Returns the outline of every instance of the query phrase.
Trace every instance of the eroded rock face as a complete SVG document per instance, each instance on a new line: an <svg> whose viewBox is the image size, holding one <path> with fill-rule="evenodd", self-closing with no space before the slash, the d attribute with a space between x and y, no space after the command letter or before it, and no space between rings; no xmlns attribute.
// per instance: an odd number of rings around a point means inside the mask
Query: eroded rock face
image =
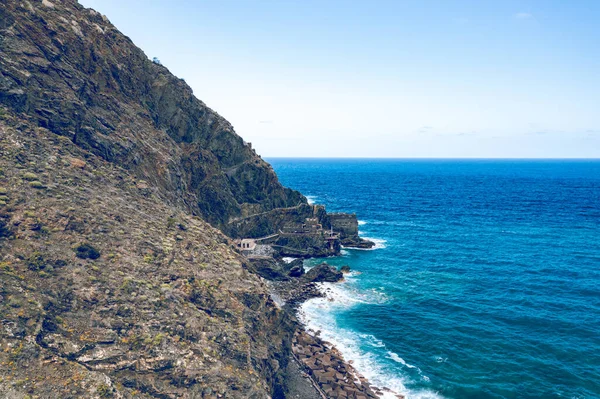
<svg viewBox="0 0 600 399"><path fill-rule="evenodd" d="M69 140L12 113L3 113L0 119L0 186L4 204L0 206L3 233L0 242L0 397L81 398L212 398L216 397L255 398L276 397L293 329L283 313L276 308L260 278L246 269L246 260L232 249L233 245L226 236L199 218L177 209L155 197L146 195L146 185L125 170L81 148ZM43 187L32 185L31 181L40 181ZM85 159L85 169L76 159Z"/></svg>
<svg viewBox="0 0 600 399"><path fill-rule="evenodd" d="M196 98L187 84L174 76L163 66L150 61L148 57L102 15L71 0L54 1L51 7L40 1L7 0L0 3L0 104L15 112L25 114L31 123L68 139L86 151L127 169L135 176L148 182L149 191L172 204L202 216L214 225L223 228L230 219L279 207L290 207L307 202L300 193L282 187L271 167L258 156L235 132L231 124Z"/></svg>

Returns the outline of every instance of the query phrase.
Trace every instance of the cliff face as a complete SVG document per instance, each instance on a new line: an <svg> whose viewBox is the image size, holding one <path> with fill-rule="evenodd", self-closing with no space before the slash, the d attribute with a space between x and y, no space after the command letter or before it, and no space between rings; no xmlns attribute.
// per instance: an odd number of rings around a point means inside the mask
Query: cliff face
<svg viewBox="0 0 600 399"><path fill-rule="evenodd" d="M66 139L7 112L0 117L0 231L0 398L128 398L132 397L163 398L214 398L218 394L241 398L265 398L276 393L280 369L285 359L290 330L286 320L270 299L266 288L257 276L248 272L243 258L232 249L227 237L200 219L166 204L153 196L148 186L122 169L82 149Z"/></svg>
<svg viewBox="0 0 600 399"><path fill-rule="evenodd" d="M139 178L148 181L161 199L200 215L215 226L222 227L229 219L276 208L294 206L307 201L300 193L282 187L272 169L236 133L227 121L196 98L184 81L175 77L164 67L150 61L146 55L97 12L84 8L72 0L52 1L27 1L7 0L0 3L0 104L19 113L27 114L31 122L69 139L84 150L127 169Z"/></svg>
<svg viewBox="0 0 600 399"><path fill-rule="evenodd" d="M0 398L176 398L255 398L278 397L292 333L289 322L271 301L266 286L247 267L226 236L205 221L222 228L229 219L306 202L300 194L282 187L270 167L235 134L230 124L194 97L190 88L159 65L154 64L102 16L69 0L20 1L8 0L0 2Z"/></svg>

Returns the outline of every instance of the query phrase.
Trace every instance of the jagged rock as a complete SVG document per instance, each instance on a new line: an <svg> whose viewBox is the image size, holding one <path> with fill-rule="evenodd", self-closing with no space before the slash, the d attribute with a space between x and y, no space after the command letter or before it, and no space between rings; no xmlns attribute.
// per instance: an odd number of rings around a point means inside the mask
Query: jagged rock
<svg viewBox="0 0 600 399"><path fill-rule="evenodd" d="M289 270L288 275L291 277L301 277L305 272L304 267L301 265L295 265Z"/></svg>
<svg viewBox="0 0 600 399"><path fill-rule="evenodd" d="M375 243L371 241L356 236L354 237L349 237L341 240L341 245L347 247L365 249L369 249L374 247Z"/></svg>
<svg viewBox="0 0 600 399"><path fill-rule="evenodd" d="M274 259L250 259L249 262L251 266L251 269L262 277L268 280L277 281L282 281L288 279L288 274L285 269L281 264Z"/></svg>
<svg viewBox="0 0 600 399"><path fill-rule="evenodd" d="M288 276L293 277L301 277L305 272L305 270L303 264L304 263L303 259L296 259L291 262L285 265L285 266L288 271Z"/></svg>
<svg viewBox="0 0 600 399"><path fill-rule="evenodd" d="M339 271L333 266L329 265L325 262L314 267L306 273L303 277L306 281L317 282L337 282L343 280L343 273Z"/></svg>

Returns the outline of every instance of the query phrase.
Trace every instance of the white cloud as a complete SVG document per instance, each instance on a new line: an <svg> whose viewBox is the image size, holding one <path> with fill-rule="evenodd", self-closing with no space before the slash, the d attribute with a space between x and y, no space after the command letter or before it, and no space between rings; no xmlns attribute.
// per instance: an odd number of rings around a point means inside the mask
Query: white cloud
<svg viewBox="0 0 600 399"><path fill-rule="evenodd" d="M529 19L533 18L533 15L529 13L525 12L520 12L518 13L517 13L513 16L517 19Z"/></svg>

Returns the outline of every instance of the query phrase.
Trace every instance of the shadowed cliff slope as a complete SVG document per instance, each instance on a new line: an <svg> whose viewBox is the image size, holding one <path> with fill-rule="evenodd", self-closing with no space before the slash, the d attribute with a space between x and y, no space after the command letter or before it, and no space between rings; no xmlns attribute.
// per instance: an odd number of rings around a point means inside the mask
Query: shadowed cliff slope
<svg viewBox="0 0 600 399"><path fill-rule="evenodd" d="M0 103L16 112L28 115L32 122L70 140L87 151L126 168L140 178L147 180L160 198L201 215L212 224L221 227L230 219L279 207L294 206L307 201L300 193L282 187L271 167L258 156L235 132L231 124L196 98L187 84L174 76L163 66L154 63L102 15L71 0L52 1L28 1L6 0L0 6Z"/></svg>

